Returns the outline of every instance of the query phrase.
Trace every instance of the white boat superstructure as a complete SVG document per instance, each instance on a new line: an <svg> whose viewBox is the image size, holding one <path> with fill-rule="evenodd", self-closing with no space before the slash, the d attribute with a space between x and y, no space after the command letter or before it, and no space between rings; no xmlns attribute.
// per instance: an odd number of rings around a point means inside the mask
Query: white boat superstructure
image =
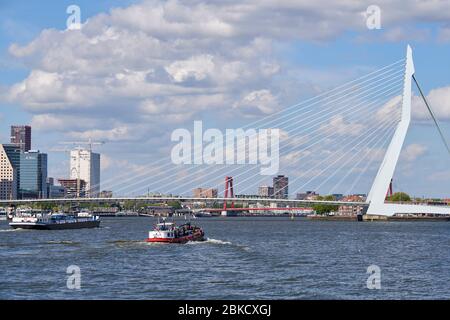
<svg viewBox="0 0 450 320"><path fill-rule="evenodd" d="M14 216L17 217L41 217L45 215L45 214L42 210L38 209L34 209L26 207L24 208L16 208Z"/></svg>
<svg viewBox="0 0 450 320"><path fill-rule="evenodd" d="M155 229L149 232L148 238L150 239L159 238L166 239L171 240L169 239L174 239L175 237L174 229L175 225L173 222L162 222L164 223L159 223L157 224Z"/></svg>
<svg viewBox="0 0 450 320"><path fill-rule="evenodd" d="M92 215L90 211L86 209L83 209L79 212L78 212L77 216L80 217L92 217Z"/></svg>
<svg viewBox="0 0 450 320"><path fill-rule="evenodd" d="M13 217L11 222L14 223L34 223L38 222L38 218L34 216L28 215L24 215L20 216L15 216Z"/></svg>

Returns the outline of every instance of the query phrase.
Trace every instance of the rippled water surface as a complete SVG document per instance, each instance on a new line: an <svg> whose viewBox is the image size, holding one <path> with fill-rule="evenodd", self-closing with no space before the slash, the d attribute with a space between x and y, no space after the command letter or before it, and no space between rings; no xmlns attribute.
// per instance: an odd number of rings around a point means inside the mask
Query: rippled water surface
<svg viewBox="0 0 450 320"><path fill-rule="evenodd" d="M149 244L143 241L155 222L154 218L131 217L127 218L102 218L102 228L91 229L50 231L12 230L5 221L0 221L0 299L298 299L450 299L450 222L353 222L311 221L301 218L290 220L286 218L201 218L193 221L205 229L208 240L202 243L174 244ZM366 288L367 269L371 264L381 267L381 290L370 290ZM79 266L81 271L81 290L67 289L67 268L71 265Z"/></svg>

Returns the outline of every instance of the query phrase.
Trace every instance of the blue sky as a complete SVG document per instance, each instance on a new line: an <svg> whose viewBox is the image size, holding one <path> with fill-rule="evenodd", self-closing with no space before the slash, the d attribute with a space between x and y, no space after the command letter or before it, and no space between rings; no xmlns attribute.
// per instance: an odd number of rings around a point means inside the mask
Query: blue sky
<svg viewBox="0 0 450 320"><path fill-rule="evenodd" d="M102 174L105 182L104 188L120 189L113 182L119 169L134 173L144 170L170 154L170 132L177 127L191 128L194 120L203 120L208 128L238 127L266 115L263 107L283 108L358 77L402 58L409 42L413 47L417 78L430 99L446 135L450 135L450 22L450 6L446 1L430 4L426 1L380 1L382 29L369 31L360 15L371 2L319 1L313 4L303 1L230 1L226 2L186 1L7 1L0 3L0 93L0 142L7 142L12 123L31 123L33 127L33 146L49 154L50 175L63 178L68 172L68 155L63 152L51 152L59 142L91 138L108 141L99 150L104 158ZM413 120L404 148L413 145L399 163L395 177L395 187L418 196L449 197L450 161L434 128L423 112L419 112ZM81 7L82 31L66 32L66 9L71 3ZM148 190L159 191L157 182L144 181L128 191L137 194ZM270 176L244 183L241 190L254 194L258 183L270 183ZM214 180L197 181L185 187L222 185L223 175L221 171ZM355 192L367 193L374 170L365 176ZM26 82L27 86L19 95L12 94L12 88ZM283 169L286 175L295 176L295 169ZM258 93L259 101L248 102L253 93ZM186 176L182 167L179 171L180 184ZM415 100L413 106L420 109L420 100ZM298 185L292 184L291 192L297 191ZM56 81L47 87L46 81ZM318 190L326 192L331 186ZM202 94L193 94L200 88ZM73 71L79 80L72 78ZM141 82L142 73L146 80Z"/></svg>

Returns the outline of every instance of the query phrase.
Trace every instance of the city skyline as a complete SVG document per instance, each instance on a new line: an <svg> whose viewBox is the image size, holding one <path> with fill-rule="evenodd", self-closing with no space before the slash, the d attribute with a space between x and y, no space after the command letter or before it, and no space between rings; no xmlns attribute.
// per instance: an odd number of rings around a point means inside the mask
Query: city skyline
<svg viewBox="0 0 450 320"><path fill-rule="evenodd" d="M46 153L31 149L32 141L31 133L32 127L28 125L11 125L10 141L6 143L0 142L0 200L33 199L48 199L74 197L97 197L111 192L104 190L100 192L101 187L100 176L100 154L92 151L92 147L103 143L90 140L83 142L65 142L69 144L75 144L79 146L69 151L70 160L69 175L57 178L59 185L54 185L55 178L48 176L48 158ZM88 149L80 146L84 144L88 145Z"/></svg>
<svg viewBox="0 0 450 320"><path fill-rule="evenodd" d="M33 161L39 161L34 163L45 171L41 177L33 178L29 181L24 183L24 186L34 183L40 183L42 188L32 192L37 193L32 195L23 188L21 180L17 179L15 183L17 190L14 197L12 192L8 197L1 196L4 200L13 198L22 199L44 198L79 197L95 198L107 194L109 198L113 195L113 191L105 190L101 188L100 177L100 163L101 155L92 151L92 147L93 143L90 138L87 142L66 142L66 144L80 145L72 150L65 150L68 154L70 159L69 174L65 176L56 177L59 185L54 184L55 177L51 177L47 175L47 154L36 150L22 151L23 145L21 142L13 143L13 138L11 135L11 142L0 144L6 150L6 154L10 154L16 150L18 155L17 157L9 159L11 164L16 162L15 167L20 161L20 167L24 166L24 159L29 159ZM312 200L321 195L315 190L311 190L300 193L289 194L289 178L284 175L272 176L272 186L265 184L255 186L255 192L248 194L242 194L235 192L238 197L244 196L279 199L295 199L300 200L307 199ZM207 186L200 187L196 186L192 191L193 198L212 198L219 197L225 190L219 190L218 185L214 188ZM337 193L327 194L333 196L335 200L339 200L343 197L361 197L365 198L368 195L364 193L349 193L347 194ZM16 127L28 127L31 132L30 125L11 125L11 131ZM148 189L146 194L158 194L158 191ZM54 187L56 197L51 195L51 188ZM427 198L413 195L416 199ZM88 148L82 148L81 144L88 145ZM392 196L392 181L389 191ZM442 197L443 200L448 200L450 197ZM2 163L2 169L8 162ZM119 194L115 196L127 196ZM38 170L37 167L31 171ZM6 158L1 161L7 160L7 156ZM431 199L434 197L427 197Z"/></svg>
<svg viewBox="0 0 450 320"><path fill-rule="evenodd" d="M333 3L328 10L339 9L352 19L335 20L323 13L323 9L310 5L324 23L336 23L336 29L321 30L312 34L300 30L311 28L307 21L291 21L279 35L269 27L243 35L237 31L243 22L230 20L214 11L231 12L234 3L206 6L209 15L222 23L217 26L208 25L211 34L199 32L194 20L187 20L186 34L178 34L169 21L163 18L169 29L161 33L147 24L128 24L138 18L138 8L144 8L157 17L159 7L169 13L182 12L197 17L203 13L198 6L186 6L173 0L170 6L157 1L114 1L109 5L80 1L82 31L65 31L67 1L62 1L56 5L41 4L48 19L38 19L31 10L24 12L13 2L2 4L5 24L0 28L0 55L5 71L1 79L0 141L7 141L9 124L31 123L36 143L34 147L49 154L49 176L64 177L70 164L65 154L50 151L60 140L98 139L110 141L98 150L102 155L102 178L111 182L119 169L135 173L145 171L160 159L169 157L170 132L177 127L191 128L194 120L203 119L209 128L241 127L246 122L258 120L271 113L377 69L402 57L406 42L413 43L418 76L446 133L450 132L447 94L450 82L445 71L450 67L446 54L449 48L448 30L441 12L448 12L445 4L437 5L418 20L407 20L396 7L387 3L380 4L383 19L381 30L368 30L362 18L359 25L356 17L370 5L364 2L353 8L343 8ZM420 101L416 96L413 100L413 121L394 179L396 188L416 196L446 197L450 176L448 155L440 150L440 143ZM109 44L113 44L127 53L123 59L113 54L109 56L112 62L108 66L87 53L91 50L107 50ZM78 52L92 68L90 73L80 65L76 55L70 55L66 66L61 56L47 48L46 43L59 52ZM176 40L193 39L197 37L210 45L181 49L169 46ZM148 180L127 190L116 188L118 192L145 194L148 188ZM235 181L249 180L236 187L256 194L258 186L244 176ZM373 173L363 178L354 193L367 193ZM266 14L269 7L249 9L244 15L251 21L258 14ZM213 181L198 181L197 185L222 185L225 168ZM279 173L295 178L298 170L281 166ZM169 53L162 64L157 63L157 53L163 46ZM322 191L311 185L300 191L313 190L326 194L332 184L325 184ZM12 32L24 20L31 27L22 32ZM90 47L77 42L79 36L99 45ZM53 96L44 85L47 80L60 94ZM184 184L185 169L178 170L179 184ZM112 90L117 91L116 100L108 100L106 94ZM69 76L72 70L85 78L76 81ZM236 56L227 54L227 46L238 48ZM139 35L129 41L137 47L131 47L126 40L130 33ZM38 96L32 89L34 85L47 95ZM303 17L301 6L289 9ZM159 96L154 88L157 84L165 92ZM233 75L241 77L243 82L233 83L236 78L227 79ZM148 49L149 57L141 58L142 49ZM71 45L71 39L80 45L79 50ZM225 40L220 44L215 43L214 36ZM213 94L218 87L222 89L223 95ZM196 88L201 88L205 94L195 94ZM108 31L97 26L113 26ZM249 70L254 70L254 76L246 76ZM63 95L73 89L76 95ZM417 31L415 37L410 38L411 30ZM196 185L187 185L186 190L192 190ZM261 183L270 184L271 176ZM292 191L301 186L300 182L292 187ZM83 80L95 85L83 86ZM287 8L276 7L285 14ZM144 96L135 101L140 91ZM177 89L185 100L178 98ZM419 13L421 7L411 7ZM87 99L90 95L100 99Z"/></svg>

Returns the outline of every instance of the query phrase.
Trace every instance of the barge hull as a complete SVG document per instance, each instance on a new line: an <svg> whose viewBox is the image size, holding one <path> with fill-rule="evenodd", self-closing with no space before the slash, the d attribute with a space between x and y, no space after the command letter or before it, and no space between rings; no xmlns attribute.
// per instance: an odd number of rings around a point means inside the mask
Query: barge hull
<svg viewBox="0 0 450 320"><path fill-rule="evenodd" d="M73 229L92 228L96 228L100 226L100 221L88 221L84 222L65 223L57 224L53 224L31 223L10 223L10 226L15 229L23 229L46 230L58 230Z"/></svg>

